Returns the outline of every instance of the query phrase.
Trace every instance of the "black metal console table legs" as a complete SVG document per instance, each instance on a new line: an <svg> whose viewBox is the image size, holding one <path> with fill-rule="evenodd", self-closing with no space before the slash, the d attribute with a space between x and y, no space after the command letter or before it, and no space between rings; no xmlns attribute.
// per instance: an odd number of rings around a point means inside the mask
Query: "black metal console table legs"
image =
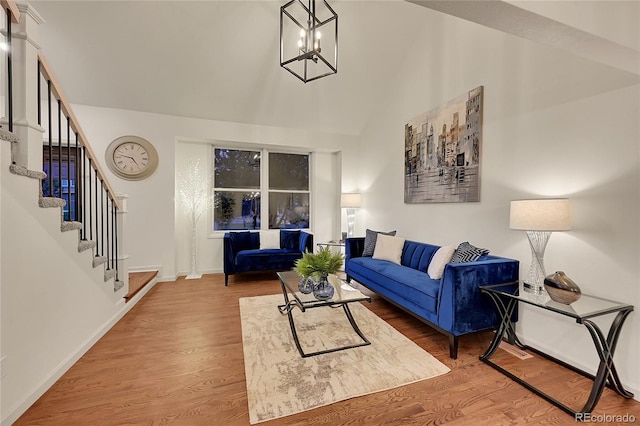
<svg viewBox="0 0 640 426"><path fill-rule="evenodd" d="M488 348L479 358L484 362L529 390L573 416L579 421L579 414L591 413L598 402L605 386L610 388L626 398L632 398L634 394L624 389L617 372L613 358L615 350L622 327L627 317L633 310L632 306L624 307L619 310L611 325L606 339L600 328L591 319L579 318L575 321L586 326L591 336L600 360L597 372L595 376L551 356L541 351L521 343L515 334L514 323L511 322L512 315L518 304L518 299L505 296L495 292L483 291L490 296L498 310L501 320L500 324ZM530 351L561 365L594 381L593 386L588 400L580 411L576 411L491 361L490 358L498 348L506 333L509 342L522 349Z"/></svg>

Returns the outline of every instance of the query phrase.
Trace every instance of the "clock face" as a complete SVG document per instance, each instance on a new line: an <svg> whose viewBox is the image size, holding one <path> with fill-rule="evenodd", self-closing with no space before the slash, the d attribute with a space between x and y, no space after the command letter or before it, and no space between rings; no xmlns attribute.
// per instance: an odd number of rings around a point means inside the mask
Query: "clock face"
<svg viewBox="0 0 640 426"><path fill-rule="evenodd" d="M138 180L143 179L151 175L155 170L158 164L158 155L153 145L143 138L135 136L123 136L113 141L107 149L106 156L107 164L113 173L124 179L131 180Z"/></svg>
<svg viewBox="0 0 640 426"><path fill-rule="evenodd" d="M114 148L113 159L117 168L123 173L134 175L138 174L149 166L149 154L143 146L134 142L126 142Z"/></svg>

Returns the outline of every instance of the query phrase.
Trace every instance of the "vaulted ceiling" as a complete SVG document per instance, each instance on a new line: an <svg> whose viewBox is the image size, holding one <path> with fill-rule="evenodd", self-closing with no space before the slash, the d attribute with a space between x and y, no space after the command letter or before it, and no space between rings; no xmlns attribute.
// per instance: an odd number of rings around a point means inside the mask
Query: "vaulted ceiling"
<svg viewBox="0 0 640 426"><path fill-rule="evenodd" d="M543 2L565 4L546 7L544 16L537 2L474 1L361 1L329 0L339 16L339 74L305 84L279 67L279 11L284 1L259 0L254 1L35 1L31 3L46 22L39 29L42 50L70 101L79 104L200 118L351 134L360 133L376 103L384 99L387 81L395 75L420 29L436 24L446 13L541 43L566 49L595 61L605 62L627 72L640 73L640 38L637 25L614 32L611 24L597 26L598 16L572 21L571 9L583 13L597 11L593 2ZM610 17L638 14L638 2L605 2L616 6Z"/></svg>

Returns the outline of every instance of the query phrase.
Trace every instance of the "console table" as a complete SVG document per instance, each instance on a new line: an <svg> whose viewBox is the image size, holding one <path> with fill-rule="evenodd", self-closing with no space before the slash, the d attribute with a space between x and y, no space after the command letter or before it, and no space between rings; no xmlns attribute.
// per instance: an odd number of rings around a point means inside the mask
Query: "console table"
<svg viewBox="0 0 640 426"><path fill-rule="evenodd" d="M623 324L627 317L635 308L631 305L583 294L579 300L567 306L553 301L545 294L541 296L520 291L520 282L514 282L505 284L480 286L481 292L491 297L499 313L501 321L493 339L485 353L480 356L481 360L544 399L578 419L582 417L577 414L591 413L599 400L605 385L626 398L632 398L633 394L624 389L617 372L613 358L615 350ZM510 319L519 302L573 319L579 324L583 324L590 333L600 360L597 372L595 376L536 349L521 343L515 333L514 323ZM582 409L576 412L564 404L491 361L490 358L497 349L506 333L509 342L524 350L528 350L559 364L594 381L590 396ZM592 321L593 318L616 313L606 337L596 323Z"/></svg>

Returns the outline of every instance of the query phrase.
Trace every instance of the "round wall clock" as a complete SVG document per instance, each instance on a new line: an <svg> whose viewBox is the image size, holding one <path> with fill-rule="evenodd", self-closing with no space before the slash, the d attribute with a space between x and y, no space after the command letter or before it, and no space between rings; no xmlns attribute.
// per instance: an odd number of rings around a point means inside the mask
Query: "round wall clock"
<svg viewBox="0 0 640 426"><path fill-rule="evenodd" d="M114 140L108 147L106 153L106 162L111 171L119 177L128 180L138 180L146 178L152 174L156 169L158 164L158 153L151 143L141 137L135 136L123 136Z"/></svg>

